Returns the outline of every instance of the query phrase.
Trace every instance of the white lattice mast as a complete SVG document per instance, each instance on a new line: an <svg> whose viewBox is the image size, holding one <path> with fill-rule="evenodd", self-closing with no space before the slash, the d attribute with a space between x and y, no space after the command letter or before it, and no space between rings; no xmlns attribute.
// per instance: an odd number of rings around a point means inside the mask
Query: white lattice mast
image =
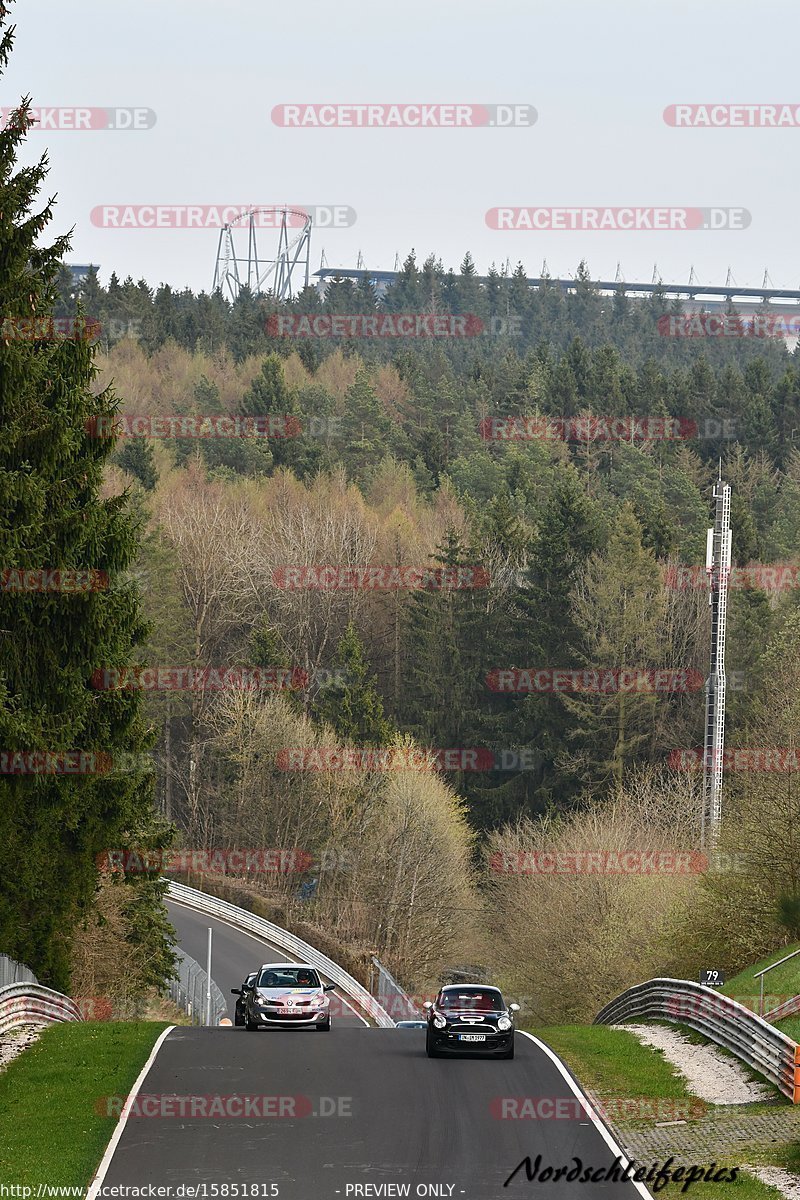
<svg viewBox="0 0 800 1200"><path fill-rule="evenodd" d="M302 277L302 286L308 287L310 276L310 244L312 219L304 210L284 208L255 208L244 211L221 228L212 290L220 290L232 301L236 300L242 287L246 286L255 296L269 293L278 300L292 299L295 292L295 274ZM257 232L259 228L278 231L278 244L273 257L264 257L259 254ZM247 234L247 255L237 255L235 240L237 231L240 239Z"/></svg>
<svg viewBox="0 0 800 1200"><path fill-rule="evenodd" d="M731 556L731 538L730 515L731 487L722 481L721 473L714 486L715 512L714 526L707 533L706 569L709 577L709 604L711 611L711 642L710 671L706 688L706 701L702 819L701 824L701 843L703 847L715 845L721 823L726 688L725 657L727 609Z"/></svg>

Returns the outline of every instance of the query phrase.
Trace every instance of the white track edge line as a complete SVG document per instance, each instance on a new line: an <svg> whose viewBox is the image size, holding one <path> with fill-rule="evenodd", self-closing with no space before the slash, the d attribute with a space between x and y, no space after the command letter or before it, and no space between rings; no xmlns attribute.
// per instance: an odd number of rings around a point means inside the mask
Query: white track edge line
<svg viewBox="0 0 800 1200"><path fill-rule="evenodd" d="M590 1109L595 1108L567 1069L565 1065L554 1051L537 1037L523 1030L516 1031L530 1039L550 1058L569 1085L575 1096L585 1102ZM620 1157L626 1167L631 1161L618 1144L610 1130L601 1119L591 1121L597 1128L606 1143L616 1156ZM647 1189L644 1184L631 1179L629 1181L641 1195L649 1200L653 1200L652 1194Z"/></svg>
<svg viewBox="0 0 800 1200"><path fill-rule="evenodd" d="M127 1122L134 1101L166 1037L177 1027L171 1024L160 1035L156 1041L147 1060L127 1097L116 1126L104 1154L88 1188L86 1200L95 1200L102 1185Z"/></svg>
<svg viewBox="0 0 800 1200"><path fill-rule="evenodd" d="M205 913L200 909L190 904L184 903L167 895L165 899L196 914L207 916L210 920L214 920L226 925L237 932L273 949L281 949L269 942L266 936L254 934L250 931L242 929L224 917ZM366 1027L370 1029L369 1022L342 995L341 1000ZM289 954L284 949L280 953ZM86 1200L94 1200L91 1196Z"/></svg>

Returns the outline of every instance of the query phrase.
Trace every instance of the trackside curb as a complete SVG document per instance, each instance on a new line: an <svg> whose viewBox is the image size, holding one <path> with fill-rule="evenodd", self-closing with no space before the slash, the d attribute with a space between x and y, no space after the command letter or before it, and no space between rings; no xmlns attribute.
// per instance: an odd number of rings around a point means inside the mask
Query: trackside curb
<svg viewBox="0 0 800 1200"><path fill-rule="evenodd" d="M591 1102L579 1085L569 1070L554 1051L537 1037L523 1030L518 1030L517 1033L533 1041L552 1061L569 1085L574 1095L579 1099L585 1102L588 1108L592 1108ZM609 1128L598 1114L597 1119L593 1121L602 1137L615 1156L619 1156L623 1164L623 1169L628 1166L631 1160L618 1144L613 1134ZM647 1189L644 1184L629 1180L640 1195L648 1200L653 1200L652 1194Z"/></svg>
<svg viewBox="0 0 800 1200"><path fill-rule="evenodd" d="M156 1041L123 1106L119 1119L100 1163L92 1179L88 1189L86 1200L95 1200L103 1183L128 1119L131 1109L141 1087L154 1062L163 1042L176 1027L170 1024L160 1035Z"/></svg>

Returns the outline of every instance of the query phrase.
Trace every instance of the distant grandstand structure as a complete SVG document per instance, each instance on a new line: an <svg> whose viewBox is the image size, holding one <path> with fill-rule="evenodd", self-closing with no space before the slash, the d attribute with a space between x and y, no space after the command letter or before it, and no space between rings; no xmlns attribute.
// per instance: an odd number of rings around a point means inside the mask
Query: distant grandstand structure
<svg viewBox="0 0 800 1200"><path fill-rule="evenodd" d="M618 279L592 281L592 287L600 293L611 296L622 290L626 296L644 298L656 293L683 301L683 306L686 310L727 308L730 304L738 308L766 304L776 313L797 314L800 303L800 289L793 290L762 286L758 287L740 286L734 283L729 272L727 282L717 285L701 285L692 278L686 283L666 283L662 281L635 282ZM390 284L396 281L400 273L396 270L370 270L366 268L339 268L323 266L313 275L321 292L333 280L349 280L356 283L368 278L372 281L379 296L383 295ZM536 289L543 285L556 287L565 293L573 292L579 284L574 278L540 277L528 278L529 287ZM477 279L483 283L489 283L489 277L481 276ZM511 276L505 275L500 278L508 281ZM765 271L765 282L769 277Z"/></svg>

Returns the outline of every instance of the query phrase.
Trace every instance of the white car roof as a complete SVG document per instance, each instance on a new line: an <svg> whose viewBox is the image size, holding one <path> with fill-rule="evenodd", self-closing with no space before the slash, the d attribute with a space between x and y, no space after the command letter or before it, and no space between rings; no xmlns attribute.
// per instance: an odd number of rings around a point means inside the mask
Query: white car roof
<svg viewBox="0 0 800 1200"><path fill-rule="evenodd" d="M297 963L270 963L264 964L259 968L259 972L266 970L299 969L315 971L316 969L309 964Z"/></svg>

